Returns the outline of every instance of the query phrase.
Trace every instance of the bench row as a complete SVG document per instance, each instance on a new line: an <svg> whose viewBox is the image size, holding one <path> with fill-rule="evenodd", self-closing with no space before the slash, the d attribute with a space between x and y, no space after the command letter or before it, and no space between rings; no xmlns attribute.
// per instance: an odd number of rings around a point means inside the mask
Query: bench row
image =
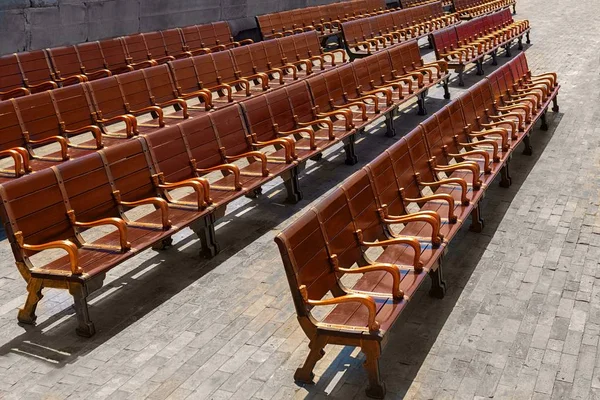
<svg viewBox="0 0 600 400"><path fill-rule="evenodd" d="M238 75L233 72L240 70L234 61L253 54L255 49L276 46L278 41L272 40L225 51L178 60L154 67L0 102L0 158L12 158L12 168L1 171L0 180L12 179L114 144L137 135L154 131L175 122L225 107L252 94L261 94L282 82L289 84L295 81L297 69L293 64L286 64L287 76L280 69L276 78L272 69L252 75ZM322 74L307 74L306 65L312 65L309 59L301 72L305 78L310 77L305 106L319 108L313 114L335 110L358 99L370 99L374 106L363 111L366 119L371 112L378 118L380 110L388 110L390 119L394 108L414 96L418 96L421 110L424 114L424 99L428 88L442 81L447 90L447 76L445 63L424 64L420 56L418 45L415 40L391 48L384 54L378 55L376 64L366 59L359 62L325 70ZM311 32L277 40L286 41L296 40L316 33ZM50 144L61 146L57 151L49 153L42 151ZM187 100L199 99L200 103L188 104ZM256 86L251 80L256 80L260 83ZM147 118L138 122L138 116Z"/></svg>
<svg viewBox="0 0 600 400"><path fill-rule="evenodd" d="M516 0L453 0L453 10L459 15L461 19L470 19L482 15L494 12L503 9L513 7L513 13L516 13Z"/></svg>
<svg viewBox="0 0 600 400"><path fill-rule="evenodd" d="M501 186L509 186L508 162L517 145L529 135L536 120L542 116L559 90L554 74L548 74L536 79L526 74L521 81L513 82L524 90L516 99L520 102L520 112L495 118L490 114L495 102L490 80L484 79L463 95L429 118L358 172L339 185L328 195L281 232L275 239L281 254L300 325L310 340L310 351L303 366L296 370L295 380L305 383L312 382L314 365L325 355L324 348L328 345L359 346L366 357L364 365L368 375L367 396L377 398L385 397L385 386L380 378L378 361L389 337L388 333L427 275L432 279L431 296L444 297L445 287L442 269L442 259L452 239L470 215L472 231L481 231L480 201L486 189L498 174L502 175ZM313 308L330 307L322 319L313 315ZM345 279L346 275L358 275L358 279Z"/></svg>
<svg viewBox="0 0 600 400"><path fill-rule="evenodd" d="M340 24L345 21L377 14L382 12L386 12L386 4L385 0L351 0L316 6L271 13L257 16L256 20L263 39L268 39L285 36L309 30L316 30L321 36L334 34L338 32Z"/></svg>
<svg viewBox="0 0 600 400"><path fill-rule="evenodd" d="M69 46L13 54L0 57L0 99L12 98L49 89L126 72L159 64L178 58L224 50L253 42L249 39L234 42L228 23L222 21L210 24L189 26L184 28L177 28L161 31L138 34Z"/></svg>
<svg viewBox="0 0 600 400"><path fill-rule="evenodd" d="M391 86L358 98L335 93L357 87L352 63L344 66L210 113L202 113L178 124L161 128L120 143L50 167L0 186L0 195L4 204L3 218L19 270L28 283L29 297L26 305L18 315L21 323L34 323L35 309L43 287L67 288L75 299L79 335L90 336L95 332L86 304L87 295L100 287L107 271L148 247L162 248L169 244L171 235L188 225L200 236L204 254L211 256L219 252L214 230L215 221L225 214L227 204L244 195L251 197L260 194L261 185L281 176L288 191L288 200L295 202L303 198L298 183L298 176L308 158L318 158L323 150L343 141L350 163L355 163L354 136L375 120L392 111L402 100L394 99ZM116 227L115 232L87 242L82 234L88 229L105 225ZM45 250L64 250L68 255L48 262L34 262L30 256ZM156 211L138 211L139 218L128 218L125 212L143 205L153 205ZM434 67L433 81L425 81L428 87L440 81ZM186 189L186 193L172 193Z"/></svg>
<svg viewBox="0 0 600 400"><path fill-rule="evenodd" d="M430 3L371 17L345 22L341 24L346 49L351 58L364 57L390 45L412 39L417 39L435 31L455 24L459 22L454 14L445 14L440 1Z"/></svg>
<svg viewBox="0 0 600 400"><path fill-rule="evenodd" d="M517 40L519 49L523 49L522 42L525 35L530 44L530 26L528 20L514 21L508 8L489 15L483 16L430 34L430 41L434 46L436 57L447 61L450 68L454 68L459 77L459 85L464 86L463 75L466 66L472 63L476 63L478 75L483 75L483 63L486 56L491 56L493 65L497 64L496 58L497 52L500 48L504 48L507 56L511 56L511 47L514 41Z"/></svg>

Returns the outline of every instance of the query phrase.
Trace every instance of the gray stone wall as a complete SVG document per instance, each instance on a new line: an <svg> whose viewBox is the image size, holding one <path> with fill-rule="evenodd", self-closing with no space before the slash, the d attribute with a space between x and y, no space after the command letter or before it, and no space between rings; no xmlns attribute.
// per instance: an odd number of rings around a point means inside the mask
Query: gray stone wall
<svg viewBox="0 0 600 400"><path fill-rule="evenodd" d="M124 35L128 34L223 20L229 20L235 35L240 31L255 28L254 16L270 12L329 3L334 0L0 0L0 54L64 45Z"/></svg>

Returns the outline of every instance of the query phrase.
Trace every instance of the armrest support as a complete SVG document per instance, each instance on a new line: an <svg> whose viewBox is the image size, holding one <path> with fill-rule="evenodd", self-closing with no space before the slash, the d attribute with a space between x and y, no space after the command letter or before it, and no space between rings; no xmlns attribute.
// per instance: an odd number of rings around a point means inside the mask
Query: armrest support
<svg viewBox="0 0 600 400"><path fill-rule="evenodd" d="M310 149L314 151L317 147L315 141L316 139L314 130L310 127L303 127L296 129L295 129L288 131L280 131L278 128L278 124L273 124L273 127L275 131L276 131L278 135L288 136L289 135L294 135L304 133L309 135L310 141Z"/></svg>
<svg viewBox="0 0 600 400"><path fill-rule="evenodd" d="M159 126L161 128L165 126L164 119L164 112L161 107L157 106L149 106L137 110L133 110L129 111L133 114L137 114L137 115L149 113L155 112L154 113L158 114Z"/></svg>
<svg viewBox="0 0 600 400"><path fill-rule="evenodd" d="M394 299L402 299L404 296L404 292L400 288L401 277L399 268L396 265L384 263L378 263L360 267L348 269L349 268L340 268L338 258L335 254L330 257L330 260L333 265L336 272L347 274L354 274L359 273L363 274L368 272L383 271L389 273L392 277L393 282L392 285L392 295Z"/></svg>
<svg viewBox="0 0 600 400"><path fill-rule="evenodd" d="M70 130L64 129L64 133L68 135L74 135L81 134L87 132L91 132L96 142L96 148L99 149L103 148L102 137L102 133L99 127L92 125L88 125L90 126L85 126L74 130Z"/></svg>
<svg viewBox="0 0 600 400"><path fill-rule="evenodd" d="M198 210L202 210L211 202L208 190L209 186L207 181L203 179L198 178L196 179L190 179L183 181L171 183L165 182L159 183L155 183L158 188L166 191L179 188L185 187L189 187L193 189L196 194L197 200L197 206ZM177 204L177 201L171 201L172 203Z"/></svg>
<svg viewBox="0 0 600 400"><path fill-rule="evenodd" d="M61 158L63 162L69 159L68 150L68 142L64 137L60 136L53 136L38 140L33 140L29 139L29 135L26 131L24 134L27 143L32 144L48 144L54 142L59 143L61 150ZM32 154L33 158L42 159L50 159L49 157L33 155Z"/></svg>
<svg viewBox="0 0 600 400"><path fill-rule="evenodd" d="M112 72L110 70L106 69L101 69L96 71L90 72L86 72L85 75L89 78L94 79L98 79L102 77L108 77L112 76Z"/></svg>
<svg viewBox="0 0 600 400"><path fill-rule="evenodd" d="M24 165L22 155L20 152L13 149L6 150L0 151L0 158L5 157L9 157L13 159L15 175L16 179L22 175L22 168L25 173L29 172L26 167L23 169Z"/></svg>
<svg viewBox="0 0 600 400"><path fill-rule="evenodd" d="M298 121L298 119L297 115L294 115L295 123L296 121L297 126L304 127L311 127L315 125L324 124L327 126L329 140L335 140L335 136L333 132L333 122L329 119L326 118L322 119L318 119L308 122L302 122Z"/></svg>
<svg viewBox="0 0 600 400"><path fill-rule="evenodd" d="M453 154L448 154L448 156L455 158L462 159L460 158L471 156L479 156L483 157L484 161L484 173L488 174L491 173L490 162L490 156L488 152L483 150L470 150L472 151L467 151L463 153Z"/></svg>
<svg viewBox="0 0 600 400"><path fill-rule="evenodd" d="M241 173L238 166L234 164L223 164L215 166L209 168L201 169L196 169L197 172L204 175L215 171L225 171L234 174L234 190L238 191L242 189L242 186L240 181L240 177Z"/></svg>
<svg viewBox="0 0 600 400"><path fill-rule="evenodd" d="M458 184L461 188L461 203L464 205L468 205L470 202L467 197L468 189L467 184L465 180L461 178L447 178L443 179L433 182L423 182L419 181L419 185L420 184L427 187L433 187L440 186L446 184Z"/></svg>
<svg viewBox="0 0 600 400"><path fill-rule="evenodd" d="M125 123L126 127L126 137L130 138L139 133L137 126L137 120L134 115L128 114L120 115L106 119L101 117L96 118L96 122L103 124L107 124L119 121Z"/></svg>
<svg viewBox="0 0 600 400"><path fill-rule="evenodd" d="M285 160L288 164L298 157L295 151L295 143L292 138L284 137L267 141L260 141L257 139L257 135L253 133L251 136L253 140L253 146L256 148L260 148L273 145L280 145L284 147L285 151Z"/></svg>
<svg viewBox="0 0 600 400"><path fill-rule="evenodd" d="M439 247L443 240L443 235L440 234L440 230L441 220L438 214L434 212L422 211L400 216L386 215L381 208L379 212L382 221L387 224L406 224L410 222L422 222L431 225L432 231L431 242L434 247Z"/></svg>
<svg viewBox="0 0 600 400"><path fill-rule="evenodd" d="M29 95L30 93L29 89L22 87L20 88L16 88L8 91L2 92L0 92L0 98L4 100L10 99L11 98Z"/></svg>
<svg viewBox="0 0 600 400"><path fill-rule="evenodd" d="M363 305L367 308L369 313L368 322L368 331L375 332L379 331L380 327L379 323L376 320L376 316L377 310L375 301L369 296L361 294L349 294L324 300L310 300L308 297L308 292L305 285L301 285L299 289L305 303L311 306L325 306L349 303L359 303Z"/></svg>
<svg viewBox="0 0 600 400"><path fill-rule="evenodd" d="M169 209L167 201L161 198L157 197L142 199L137 201L129 202L122 201L120 195L120 191L117 190L112 193L118 204L125 207L132 208L143 205L153 205L161 211L162 221L162 229L166 230L170 229L172 225L169 219ZM129 223L127 224L135 226L137 223Z"/></svg>
<svg viewBox="0 0 600 400"><path fill-rule="evenodd" d="M421 272L423 269L423 264L420 260L421 250L421 246L419 240L413 237L397 237L390 239L380 241L376 242L365 242L363 239L362 230L358 229L360 230L356 230L356 234L360 245L367 248L372 247L387 247L387 246L400 244L407 245L413 249L414 253L413 265L412 265L416 272Z"/></svg>
<svg viewBox="0 0 600 400"><path fill-rule="evenodd" d="M463 170L466 170L472 173L472 185L474 190L480 190L482 182L479 178L480 174L480 169L478 163L464 162L451 165L439 166L435 166L434 169L437 172L451 172Z"/></svg>
<svg viewBox="0 0 600 400"><path fill-rule="evenodd" d="M37 251L37 252L50 249L61 249L67 252L69 257L71 272L74 275L81 275L83 272L79 266L78 253L78 248L75 243L69 240L59 240L37 245L29 245L24 243L24 239L21 231L19 231L14 233L15 240L20 248L30 251Z"/></svg>
<svg viewBox="0 0 600 400"><path fill-rule="evenodd" d="M242 158L252 158L260 160L262 168L262 176L265 177L269 175L269 172L267 166L268 165L267 156L263 153L259 151L252 151L248 152L234 156L225 156L227 162L238 160Z"/></svg>
<svg viewBox="0 0 600 400"><path fill-rule="evenodd" d="M455 201L453 197L449 194L443 193L438 193L440 194L435 194L427 196L416 198L405 198L404 200L408 202L424 203L430 201L436 200L440 200L448 202L448 219L450 223L457 223L457 218L454 213L455 205Z"/></svg>
<svg viewBox="0 0 600 400"><path fill-rule="evenodd" d="M126 223L122 219L116 218L106 218L94 221L88 222L77 222L74 210L68 210L67 214L72 225L76 227L89 228L93 227L97 227L107 225L111 225L117 228L120 238L120 251L125 252L131 248L131 244L127 240L127 228Z"/></svg>

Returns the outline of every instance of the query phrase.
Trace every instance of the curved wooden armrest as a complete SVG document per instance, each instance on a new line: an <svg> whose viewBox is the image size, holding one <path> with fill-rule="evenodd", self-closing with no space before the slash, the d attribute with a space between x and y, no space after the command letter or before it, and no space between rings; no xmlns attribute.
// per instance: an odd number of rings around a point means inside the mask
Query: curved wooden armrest
<svg viewBox="0 0 600 400"><path fill-rule="evenodd" d="M234 43L238 43L240 46L254 43L255 42L251 39L245 39L241 40Z"/></svg>
<svg viewBox="0 0 600 400"><path fill-rule="evenodd" d="M158 65L158 63L154 60L143 60L145 61L135 62L129 62L129 64L134 70L146 68Z"/></svg>
<svg viewBox="0 0 600 400"><path fill-rule="evenodd" d="M401 277L400 270L397 265L386 263L377 263L349 269L339 267L339 263L336 255L334 253L330 258L334 266L334 271L346 274L355 274L359 273L362 274L370 272L383 271L389 273L392 277L392 295L394 299L404 299L404 292L400 289Z"/></svg>
<svg viewBox="0 0 600 400"><path fill-rule="evenodd" d="M23 170L23 159L22 154L14 149L4 150L0 151L0 158L5 157L10 157L13 159L15 175L16 179L22 175L22 169L25 173L29 172L25 167Z"/></svg>
<svg viewBox="0 0 600 400"><path fill-rule="evenodd" d="M477 138L488 136L501 136L501 142L503 150L507 150L509 148L508 139L508 133L505 129L499 128L494 128L496 129L491 129L483 131L470 131L467 136Z"/></svg>
<svg viewBox="0 0 600 400"><path fill-rule="evenodd" d="M439 165L434 167L435 172L450 172L464 170L470 171L473 175L472 180L472 185L474 190L480 190L482 182L479 178L480 174L480 169L479 164L474 162L470 162L466 161L451 165L447 165L441 166Z"/></svg>
<svg viewBox="0 0 600 400"><path fill-rule="evenodd" d="M400 244L407 245L412 248L414 252L413 267L415 271L420 272L423 268L423 264L420 260L421 250L421 246L419 240L413 237L405 236L398 236L391 239L383 240L375 242L365 242L363 239L362 230L359 229L355 231L360 245L364 247L387 247L387 246Z"/></svg>
<svg viewBox="0 0 600 400"><path fill-rule="evenodd" d="M285 136L298 134L305 133L309 135L310 143L310 149L313 150L317 149L316 143L316 139L314 130L310 127L303 127L295 129L288 131L280 131L277 124L273 124L273 128L278 133L276 134Z"/></svg>
<svg viewBox="0 0 600 400"><path fill-rule="evenodd" d="M316 116L320 118L324 118L333 116L337 117L342 116L345 121L345 127L347 131L349 131L354 128L353 117L351 110L334 110L336 111L324 112L315 112Z"/></svg>
<svg viewBox="0 0 600 400"><path fill-rule="evenodd" d="M206 54L208 54L212 52L210 48L209 48L201 47L203 48L199 48L188 51L194 56Z"/></svg>
<svg viewBox="0 0 600 400"><path fill-rule="evenodd" d="M390 106L394 104L392 99L393 93L391 89L387 88L378 88L373 90L363 91L361 89L361 94L367 95L364 97L367 98L371 98L366 96L375 96L379 93L384 95L386 100L386 106ZM374 103L378 112L379 111L378 106L378 102Z"/></svg>
<svg viewBox="0 0 600 400"><path fill-rule="evenodd" d="M506 120L502 119L502 120L493 121L488 123L480 123L480 126L484 128L489 128L493 129L497 128L502 129L506 129L506 124L510 129L511 134L512 132L512 137L516 139L516 134L519 130L519 126L517 124L514 120ZM496 115L499 116L503 116L501 115ZM505 125L504 127L502 126Z"/></svg>
<svg viewBox="0 0 600 400"><path fill-rule="evenodd" d="M28 84L28 88L30 89L43 90L50 90L58 88L58 84L56 82L52 81L47 81L37 84Z"/></svg>
<svg viewBox="0 0 600 400"><path fill-rule="evenodd" d="M168 202L164 199L157 197L142 199L137 201L129 202L121 201L119 191L115 191L114 194L118 204L122 206L129 207L131 208L143 205L153 205L161 211L162 219L162 226L163 230L167 230L171 228L172 225L169 219L169 209Z"/></svg>
<svg viewBox="0 0 600 400"><path fill-rule="evenodd" d="M8 91L2 92L0 90L0 97L2 100L6 100L11 98L29 95L30 94L30 90L26 88L22 87L20 88L16 88Z"/></svg>
<svg viewBox="0 0 600 400"><path fill-rule="evenodd" d="M72 84L87 82L88 80L87 76L80 74L76 74L78 75L73 75L66 77L61 77L57 76L53 79L57 82L60 83L62 87Z"/></svg>
<svg viewBox="0 0 600 400"><path fill-rule="evenodd" d="M529 115L530 111L528 106L524 105L518 105L502 106L498 106L497 104L496 108L501 111L508 111L517 110L521 110L526 112L526 115Z"/></svg>
<svg viewBox="0 0 600 400"><path fill-rule="evenodd" d="M484 161L484 173L487 174L491 173L490 160L490 156L488 152L484 150L470 150L472 151L467 151L463 153L459 153L455 154L449 153L448 156L460 159L465 157L474 156L479 156L483 157ZM495 163L497 161L494 159Z"/></svg>
<svg viewBox="0 0 600 400"><path fill-rule="evenodd" d="M456 56L458 62L461 63L463 62L463 56L464 52L462 51L450 51L441 55L448 60L448 59L454 57L452 56ZM468 57L468 55L464 55L467 57Z"/></svg>
<svg viewBox="0 0 600 400"><path fill-rule="evenodd" d="M292 78L295 80L299 79L298 78L298 67L292 64L286 64L277 68L283 71L290 70L292 71Z"/></svg>
<svg viewBox="0 0 600 400"><path fill-rule="evenodd" d="M140 109L134 110L130 110L131 113L139 115L142 114L150 113L154 112L154 113L158 114L159 126L161 128L165 126L164 117L164 112L161 107L157 106L149 106Z"/></svg>
<svg viewBox="0 0 600 400"><path fill-rule="evenodd" d="M69 240L59 240L37 245L31 245L25 244L22 232L19 231L14 233L15 240L19 247L25 250L38 252L40 251L52 249L61 249L67 252L69 257L71 272L74 275L81 275L83 272L79 266L78 253L78 249L77 245Z"/></svg>
<svg viewBox="0 0 600 400"><path fill-rule="evenodd" d="M77 221L74 210L68 210L67 214L72 225L76 227L88 228L102 226L107 225L111 225L117 228L120 238L120 246L122 253L130 249L131 249L131 244L127 240L127 227L125 222L121 219L112 217L89 222L81 222Z"/></svg>
<svg viewBox="0 0 600 400"><path fill-rule="evenodd" d="M163 108L177 104L181 108L183 119L188 119L189 117L188 106L187 102L184 99L178 98L159 103L156 103L156 105L162 108Z"/></svg>
<svg viewBox="0 0 600 400"><path fill-rule="evenodd" d="M196 97L201 98L205 105L205 110L207 111L211 109L213 105L212 98L212 91L205 89L200 89L193 92L183 93L179 90L179 97L183 99L187 99Z"/></svg>
<svg viewBox="0 0 600 400"><path fill-rule="evenodd" d="M372 332L376 332L380 330L380 325L376 320L377 309L376 304L372 297L362 294L350 294L323 300L310 300L308 297L308 292L305 285L301 285L299 289L305 303L313 307L316 306L325 306L349 303L359 303L365 306L368 310L369 315L368 320L368 329Z"/></svg>
<svg viewBox="0 0 600 400"><path fill-rule="evenodd" d="M493 150L493 161L495 162L499 162L500 158L498 154L499 150L499 148L498 143L494 140L477 140L476 142L464 143L457 143L461 146L465 148L473 148L477 149L478 144L479 145L487 145L492 146Z"/></svg>
<svg viewBox="0 0 600 400"><path fill-rule="evenodd" d="M96 142L96 148L100 150L103 146L102 139L102 132L100 128L94 125L90 125L82 127L77 129L71 130L64 129L64 133L68 135L75 135L87 132L91 132Z"/></svg>
<svg viewBox="0 0 600 400"><path fill-rule="evenodd" d="M361 114L363 122L368 120L366 104L362 102L358 101L354 101L356 102L350 102L346 103L343 105L336 105L332 103L331 103L333 108L337 110L342 109L347 109L352 106L355 106L361 109Z"/></svg>
<svg viewBox="0 0 600 400"><path fill-rule="evenodd" d="M31 144L46 144L50 143L55 142L59 144L61 149L61 157L63 161L69 160L68 149L68 142L64 137L60 136L54 136L38 140L33 140L29 139L29 135L25 135L27 142ZM34 158L43 159L47 158L43 156L34 156Z"/></svg>
<svg viewBox="0 0 600 400"><path fill-rule="evenodd" d="M263 153L259 151L251 151L245 153L234 156L225 156L227 162L238 160L244 158L252 158L257 159L261 161L262 169L262 176L265 177L269 176L268 163L267 156Z"/></svg>
<svg viewBox="0 0 600 400"><path fill-rule="evenodd" d="M518 130L520 131L524 131L524 119L522 115L517 113L509 112L504 114L498 115L491 115L487 117L492 120L505 120L506 117L509 116L515 117L518 121Z"/></svg>
<svg viewBox="0 0 600 400"><path fill-rule="evenodd" d="M86 72L85 75L89 78L96 79L102 77L108 77L112 76L112 72L110 70L106 69L101 69L96 71L90 72Z"/></svg>
<svg viewBox="0 0 600 400"><path fill-rule="evenodd" d="M153 57L151 60L155 61L157 64L161 64L170 61L174 61L176 58L172 56L168 55L170 56L157 57Z"/></svg>
<svg viewBox="0 0 600 400"><path fill-rule="evenodd" d="M225 90L227 93L227 98L228 102L233 102L233 96L232 87L228 84L219 84L208 89L212 92L219 90ZM212 93L211 96L212 98Z"/></svg>
<svg viewBox="0 0 600 400"><path fill-rule="evenodd" d="M99 118L95 121L102 124L105 124L119 121L125 123L126 127L126 138L130 138L139 133L137 125L137 120L134 115L128 114L123 114L106 119L104 118Z"/></svg>
<svg viewBox="0 0 600 400"><path fill-rule="evenodd" d="M335 138L333 126L333 122L329 119L324 118L322 119L318 119L308 122L302 122L298 121L298 119L297 115L293 115L297 125L301 127L311 127L315 125L323 124L327 125L328 133L328 139L331 140L335 140Z"/></svg>
<svg viewBox="0 0 600 400"><path fill-rule="evenodd" d="M295 141L291 138L287 137L283 137L267 141L259 141L256 134L254 132L251 136L253 140L253 146L258 149L261 148L274 145L280 145L284 147L285 151L285 159L286 163L290 163L298 157L295 151Z"/></svg>
<svg viewBox="0 0 600 400"><path fill-rule="evenodd" d="M440 200L448 202L448 219L450 223L457 223L457 217L454 213L455 205L455 201L453 197L449 194L445 193L432 194L434 195L425 196L417 198L405 198L404 200L408 202L424 203L430 201L436 200Z"/></svg>
<svg viewBox="0 0 600 400"><path fill-rule="evenodd" d="M197 179L190 179L178 182L171 183L167 182L159 183L156 186L160 189L168 191L168 190L180 188L185 187L189 187L193 189L196 194L197 198L197 206L198 210L201 210L207 206L211 202L209 192L208 190L209 186L207 181L199 178ZM173 201L173 203L177 203L177 201Z"/></svg>
<svg viewBox="0 0 600 400"><path fill-rule="evenodd" d="M306 68L306 73L307 75L312 74L312 66L313 66L312 62L308 59L299 59L301 60L292 61L287 64L294 65L297 69L299 65L304 65L305 70Z"/></svg>
<svg viewBox="0 0 600 400"><path fill-rule="evenodd" d="M383 209L380 213L383 222L387 224L406 224L412 222L423 222L431 225L432 231L431 242L434 247L438 247L442 243L443 237L440 233L441 219L438 213L431 211L421 211L409 214L399 216L387 215L383 214Z"/></svg>
<svg viewBox="0 0 600 400"><path fill-rule="evenodd" d="M243 80L244 79L248 81L257 79L256 80L260 81L262 90L266 90L269 89L269 78L267 74L263 72L259 72L248 76L243 76Z"/></svg>
<svg viewBox="0 0 600 400"><path fill-rule="evenodd" d="M225 171L234 174L234 188L237 192L243 188L240 181L240 177L241 173L238 166L234 164L223 164L215 166L208 168L200 169L196 169L197 173L204 175L216 171Z"/></svg>
<svg viewBox="0 0 600 400"><path fill-rule="evenodd" d="M241 85L245 90L246 97L247 96L251 96L251 87L249 82L248 79L244 78L241 78L231 81L226 84L230 87L231 91L231 87L237 85Z"/></svg>
<svg viewBox="0 0 600 400"><path fill-rule="evenodd" d="M383 80L386 85L403 83L407 84L409 94L410 94L414 93L413 86L413 81L411 78L407 77L397 76L394 72L394 79L392 80ZM402 86L399 86L400 90L400 96L402 96L402 89L401 91Z"/></svg>
<svg viewBox="0 0 600 400"><path fill-rule="evenodd" d="M460 178L447 178L443 179L433 182L419 182L421 185L429 187L434 187L446 184L456 184L460 186L462 190L461 191L461 203L464 205L468 205L470 202L467 196L468 190L467 183L464 179Z"/></svg>

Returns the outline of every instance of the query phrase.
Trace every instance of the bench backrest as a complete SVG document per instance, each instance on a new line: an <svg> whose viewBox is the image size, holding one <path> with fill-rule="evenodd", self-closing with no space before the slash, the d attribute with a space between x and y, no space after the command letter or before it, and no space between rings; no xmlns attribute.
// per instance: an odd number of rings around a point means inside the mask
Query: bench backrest
<svg viewBox="0 0 600 400"><path fill-rule="evenodd" d="M3 72L0 76L0 92L7 92L14 89L25 87L22 75L18 64L18 60L16 54L11 54L0 57L0 70ZM6 98L12 97L11 95Z"/></svg>
<svg viewBox="0 0 600 400"><path fill-rule="evenodd" d="M123 37L122 39L125 45L127 53L132 63L137 63L145 61L152 59L152 55L149 51L144 36L140 33L141 34L128 35Z"/></svg>
<svg viewBox="0 0 600 400"><path fill-rule="evenodd" d="M59 47L48 49L46 49L57 77L67 78L71 76L78 75L83 73L81 62L75 46L66 46L64 47Z"/></svg>
<svg viewBox="0 0 600 400"><path fill-rule="evenodd" d="M456 32L456 28L453 26L435 32L431 34L433 41L437 58L440 59L442 54L448 51L452 48L456 48L458 43L458 37Z"/></svg>
<svg viewBox="0 0 600 400"><path fill-rule="evenodd" d="M122 201L134 201L147 198L156 197L158 194L153 179L154 171L151 159L149 153L145 148L146 144L140 137L133 140L126 141L118 146L112 146L100 151L107 163L106 167L110 170L111 179L114 185L114 189L118 190Z"/></svg>
<svg viewBox="0 0 600 400"><path fill-rule="evenodd" d="M226 163L224 159L224 149L219 137L216 132L213 119L206 115L192 120L186 123L180 124L180 132L184 140L183 143L187 150L189 158L195 161L195 167L202 169L206 169Z"/></svg>
<svg viewBox="0 0 600 400"><path fill-rule="evenodd" d="M67 215L67 211L64 200L53 169L48 168L19 179L12 180L4 183L0 186L0 196L3 200L5 228L17 262L22 262L37 252L23 250L16 244L15 233L21 232L24 242L31 245L37 245L59 240L73 240L75 235L74 231Z"/></svg>
<svg viewBox="0 0 600 400"><path fill-rule="evenodd" d="M29 86L51 81L52 81L54 77L50 62L44 50L35 50L33 51L18 53L17 57L26 85Z"/></svg>
<svg viewBox="0 0 600 400"><path fill-rule="evenodd" d="M128 112L125 106L126 102L122 95L121 89L119 85L119 81L116 76L112 76L106 78L85 83L88 87L92 102L96 111L101 113L102 117L107 119L122 115Z"/></svg>
<svg viewBox="0 0 600 400"><path fill-rule="evenodd" d="M219 139L219 143L227 156L236 156L253 150L246 125L240 108L238 104L220 109L208 114L212 122L216 135Z"/></svg>
<svg viewBox="0 0 600 400"><path fill-rule="evenodd" d="M50 92L50 96L54 98L53 102L55 106L55 111L57 115L58 122L63 124L66 129L71 130L75 130L89 126L93 123L92 115L95 110L86 86L87 85L79 84L56 89Z"/></svg>
<svg viewBox="0 0 600 400"><path fill-rule="evenodd" d="M128 70L128 56L126 48L122 38L112 38L99 41L98 43L100 47L106 63L106 67L113 72L118 72Z"/></svg>
<svg viewBox="0 0 600 400"><path fill-rule="evenodd" d="M89 73L107 68L107 64L105 60L104 55L100 46L98 42L88 42L84 43L81 43L75 46L79 55L79 59L84 68L86 73Z"/></svg>
<svg viewBox="0 0 600 400"><path fill-rule="evenodd" d="M191 122L189 121L178 125L168 126L144 136L139 140L145 140L148 146L152 159L154 171L163 174L166 182L177 182L196 177L195 168L191 161L191 157L188 151L188 147L182 134L182 125ZM197 122L206 117L200 117L193 122ZM200 162L205 160L199 159Z"/></svg>
<svg viewBox="0 0 600 400"><path fill-rule="evenodd" d="M14 105L14 99L11 100L0 101L0 132L3 132L0 136L0 151L11 149L11 148L23 146L24 142L23 133L20 122L20 115L18 115Z"/></svg>

